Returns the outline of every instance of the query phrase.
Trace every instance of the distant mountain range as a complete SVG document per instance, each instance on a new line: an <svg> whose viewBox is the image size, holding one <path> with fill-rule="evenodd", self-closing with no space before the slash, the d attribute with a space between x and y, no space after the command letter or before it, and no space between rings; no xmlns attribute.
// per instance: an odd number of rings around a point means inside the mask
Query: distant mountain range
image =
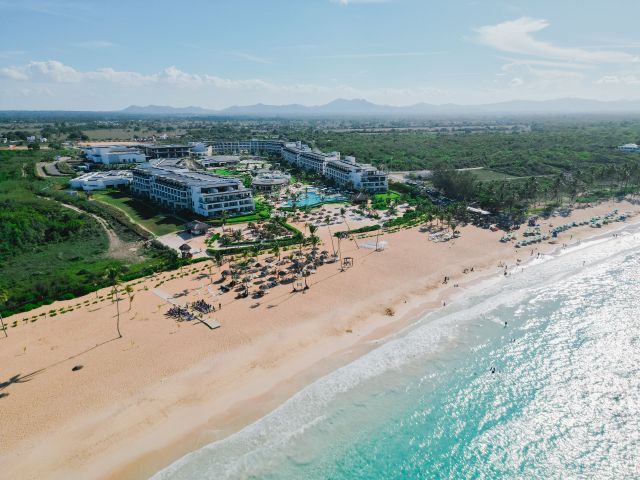
<svg viewBox="0 0 640 480"><path fill-rule="evenodd" d="M244 106L232 106L218 111L194 106L184 107L159 106L155 105L141 106L133 105L114 113L138 115L226 116L260 117L341 116L417 116L464 115L535 114L587 113L640 113L640 101L602 101L574 98L563 98L554 100L538 101L518 100L478 105L443 104L439 105L423 103L407 106L378 105L363 99L338 99L324 105L306 106L298 104L276 105L259 104Z"/></svg>

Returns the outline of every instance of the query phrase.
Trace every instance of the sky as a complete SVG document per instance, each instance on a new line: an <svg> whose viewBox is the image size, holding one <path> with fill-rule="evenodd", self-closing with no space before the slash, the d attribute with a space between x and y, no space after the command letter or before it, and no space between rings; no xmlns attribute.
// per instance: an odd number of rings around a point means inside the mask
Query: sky
<svg viewBox="0 0 640 480"><path fill-rule="evenodd" d="M640 2L636 0L193 0L170 1L123 0L0 0L0 110L118 110L130 105L200 106L213 109L258 103L319 105L338 98L363 98L379 104L409 105L421 102L433 103L483 104L517 99L538 100L573 97L603 100L640 99Z"/></svg>

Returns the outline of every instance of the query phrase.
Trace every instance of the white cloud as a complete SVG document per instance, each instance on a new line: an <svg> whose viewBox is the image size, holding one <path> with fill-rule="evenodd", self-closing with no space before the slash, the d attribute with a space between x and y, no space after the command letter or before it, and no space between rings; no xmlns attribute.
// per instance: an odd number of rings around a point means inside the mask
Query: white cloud
<svg viewBox="0 0 640 480"><path fill-rule="evenodd" d="M589 50L584 48L566 47L557 46L537 39L532 35L549 27L549 22L545 20L526 17L522 17L518 19L497 24L480 27L477 31L478 35L477 40L481 43L500 51L513 53L554 60L562 60L572 62L595 63L631 63L640 61L639 57L625 52L609 50Z"/></svg>
<svg viewBox="0 0 640 480"><path fill-rule="evenodd" d="M603 85L640 85L640 76L632 74L626 74L618 75L612 74L614 75L606 75L598 79L595 83Z"/></svg>
<svg viewBox="0 0 640 480"><path fill-rule="evenodd" d="M257 78L241 79L231 79L209 74L189 73L172 66L151 74L105 68L83 71L55 60L43 61L33 61L26 64L0 68L0 87L15 94L0 97L0 108L60 108L107 109L132 103L166 103L176 105L195 104L213 108L218 108L236 104L246 104L262 102L281 104L287 103L320 104L339 98L366 98L373 102L400 105L421 102L439 102L444 98L451 99L451 92L427 86L400 88L376 87L364 88L351 86L338 79L320 84L310 83L276 83ZM29 91L33 95L22 103L17 97L24 97L19 91ZM54 95L37 94L45 89Z"/></svg>
<svg viewBox="0 0 640 480"><path fill-rule="evenodd" d="M502 71L508 74L527 75L538 78L545 79L558 78L577 79L582 79L586 76L580 71L564 69L566 65L561 63L545 62L514 61L502 66ZM561 67L559 68L551 68L553 67Z"/></svg>

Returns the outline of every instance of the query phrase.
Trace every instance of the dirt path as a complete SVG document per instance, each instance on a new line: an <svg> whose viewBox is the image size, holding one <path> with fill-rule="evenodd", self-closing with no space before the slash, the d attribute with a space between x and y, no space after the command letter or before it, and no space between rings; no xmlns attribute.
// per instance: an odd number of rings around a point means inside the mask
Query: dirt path
<svg viewBox="0 0 640 480"><path fill-rule="evenodd" d="M101 200L92 199L91 201L96 201L103 204L107 205L118 210L124 214L128 219L131 223L136 225L147 232L153 237L151 238L157 238L158 236L153 232L140 223L133 219L125 210L115 205L108 203L99 201ZM178 218L180 217L175 217Z"/></svg>
<svg viewBox="0 0 640 480"><path fill-rule="evenodd" d="M78 213L91 216L102 226L107 235L109 243L108 255L114 258L128 260L130 260L136 256L135 251L140 244L136 242L123 242L111 228L105 220L97 215L87 212L77 207L59 202L57 202L61 205Z"/></svg>

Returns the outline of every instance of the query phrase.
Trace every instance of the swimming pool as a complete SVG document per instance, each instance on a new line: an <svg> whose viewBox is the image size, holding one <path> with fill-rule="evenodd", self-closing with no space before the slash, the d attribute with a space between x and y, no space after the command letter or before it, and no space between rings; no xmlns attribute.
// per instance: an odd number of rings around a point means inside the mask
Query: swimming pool
<svg viewBox="0 0 640 480"><path fill-rule="evenodd" d="M346 201L346 197L340 194L325 195L313 190L309 190L302 193L300 197L294 202L290 200L283 203L283 206L289 208L293 207L295 202L295 207L306 207L318 205L325 203L330 203Z"/></svg>

